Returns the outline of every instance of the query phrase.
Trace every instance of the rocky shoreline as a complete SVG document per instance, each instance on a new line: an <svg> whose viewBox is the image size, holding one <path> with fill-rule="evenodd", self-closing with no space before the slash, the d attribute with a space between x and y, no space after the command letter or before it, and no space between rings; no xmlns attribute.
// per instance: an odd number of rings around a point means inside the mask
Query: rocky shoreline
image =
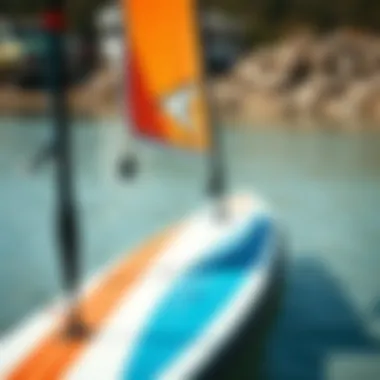
<svg viewBox="0 0 380 380"><path fill-rule="evenodd" d="M120 103L117 96L120 83L117 73L107 68L103 67L93 74L87 81L68 90L68 105L71 113L76 117L92 117L97 118L107 116L117 115L120 111L119 107ZM48 112L49 97L46 91L38 90L24 90L18 87L10 85L4 85L0 87L0 116L37 116L45 114Z"/></svg>
<svg viewBox="0 0 380 380"><path fill-rule="evenodd" d="M210 86L217 109L223 118L246 124L271 124L280 122L289 125L309 126L315 128L326 126L347 129L380 128L380 38L370 35L349 30L342 30L323 36L317 36L310 33L304 33L284 39L281 43L257 49L237 63L230 73L213 81Z"/></svg>
<svg viewBox="0 0 380 380"><path fill-rule="evenodd" d="M380 37L349 30L341 30L322 36L304 32L287 38L270 46L258 48L237 62L231 71L223 76L210 80L207 86L221 120L229 124L270 127L279 126L285 128L338 128L347 130L375 129L380 131ZM111 116L120 114L120 102L119 95L120 81L116 71L104 67L93 74L89 81L69 90L69 104L73 115L89 117ZM41 91L25 91L8 85L0 87L0 115L34 115L47 113L48 97Z"/></svg>

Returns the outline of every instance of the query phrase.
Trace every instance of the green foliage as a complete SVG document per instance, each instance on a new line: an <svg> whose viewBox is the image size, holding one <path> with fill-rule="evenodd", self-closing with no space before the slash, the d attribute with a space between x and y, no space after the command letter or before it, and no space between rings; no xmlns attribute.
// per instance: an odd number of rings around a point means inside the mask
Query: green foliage
<svg viewBox="0 0 380 380"><path fill-rule="evenodd" d="M350 26L375 32L380 32L380 0L374 0L256 0L200 0L200 4L204 7L225 10L235 15L239 16L246 21L248 28L248 32L251 40L270 40L279 36L284 32L301 27L305 27L316 30L325 31L344 26Z"/></svg>
<svg viewBox="0 0 380 380"><path fill-rule="evenodd" d="M219 9L243 18L248 26L248 33L251 40L273 39L280 35L287 30L301 26L306 26L322 30L326 30L341 26L351 26L380 32L380 0L374 0L198 0L201 7ZM67 7L72 26L78 29L88 29L92 22L94 11L98 6L108 2L103 0L67 0ZM0 0L0 14L23 15L36 14L41 11L46 0ZM153 0L152 3L159 3L159 0Z"/></svg>

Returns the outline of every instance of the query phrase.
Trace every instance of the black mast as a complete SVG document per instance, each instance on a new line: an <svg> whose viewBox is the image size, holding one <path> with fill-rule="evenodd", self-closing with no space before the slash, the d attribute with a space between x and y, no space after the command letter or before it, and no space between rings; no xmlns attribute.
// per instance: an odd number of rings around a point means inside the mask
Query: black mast
<svg viewBox="0 0 380 380"><path fill-rule="evenodd" d="M201 49L200 54L202 60L201 65L203 66L202 79L203 92L206 102L206 113L207 121L210 133L209 171L207 186L207 191L209 195L217 204L217 217L222 219L227 216L227 211L223 202L226 191L227 184L226 177L226 170L223 158L223 151L221 129L219 125L214 103L208 88L206 75L211 71L209 63L206 58L207 57L206 50L212 44L215 37L213 31L205 32L207 26L203 17L203 10L200 5L200 1L196 1L196 9L198 25L198 37Z"/></svg>
<svg viewBox="0 0 380 380"><path fill-rule="evenodd" d="M77 225L73 184L73 170L71 150L71 137L67 101L66 97L67 71L65 44L65 32L66 26L63 0L47 0L47 6L43 17L49 49L49 60L48 64L51 94L51 109L55 133L54 142L57 170L57 216L58 240L60 247L64 286L69 296L71 302L66 333L70 336L78 337L83 335L85 331L84 325L77 309L77 295L80 275L79 270L79 255Z"/></svg>
<svg viewBox="0 0 380 380"><path fill-rule="evenodd" d="M210 159L210 170L208 188L210 196L220 202L224 196L226 192L226 180L225 169L223 159L221 131L216 119L215 112L211 103L210 96L207 96L208 105L209 109L209 125L211 138Z"/></svg>

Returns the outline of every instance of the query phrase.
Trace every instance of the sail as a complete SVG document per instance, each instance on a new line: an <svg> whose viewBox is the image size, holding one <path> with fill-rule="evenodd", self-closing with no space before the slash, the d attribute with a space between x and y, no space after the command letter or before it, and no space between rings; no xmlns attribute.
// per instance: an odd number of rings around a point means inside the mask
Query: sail
<svg viewBox="0 0 380 380"><path fill-rule="evenodd" d="M183 148L202 149L208 147L209 139L206 112L205 99L202 89L202 63L196 18L196 0L124 0L124 21L126 25L126 38L128 45L127 76L127 105L132 123L133 130L140 136Z"/></svg>

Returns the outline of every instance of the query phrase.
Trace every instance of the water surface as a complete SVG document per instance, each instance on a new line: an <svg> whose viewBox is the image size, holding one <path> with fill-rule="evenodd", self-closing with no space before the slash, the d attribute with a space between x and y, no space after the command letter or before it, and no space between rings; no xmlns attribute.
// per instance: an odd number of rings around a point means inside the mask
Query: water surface
<svg viewBox="0 0 380 380"><path fill-rule="evenodd" d="M380 135L289 131L253 131L230 129L224 131L226 158L230 188L257 192L266 198L283 222L288 232L292 267L291 274L291 285L277 336L274 341L276 363L282 363L278 356L289 332L289 310L306 322L306 315L316 315L314 307L328 308L332 315L324 319L330 329L344 321L351 326L343 335L354 336L358 322L362 333L366 336L374 302L380 298L380 212ZM119 256L151 234L178 220L203 202L208 158L147 144L138 144L141 172L135 181L124 182L117 176L116 163L125 150L125 137L121 123L106 121L76 121L74 134L76 190L80 223L84 274L89 275L109 261ZM9 119L0 120L0 305L0 332L15 324L32 311L48 302L60 291L59 253L55 241L55 177L54 164L50 161L34 174L28 170L28 163L37 150L52 135L48 119ZM314 297L313 308L293 308L291 303L308 306L307 300ZM319 319L313 326L320 332L324 325ZM343 300L344 308L338 309L338 299ZM334 290L325 284L336 283Z"/></svg>

